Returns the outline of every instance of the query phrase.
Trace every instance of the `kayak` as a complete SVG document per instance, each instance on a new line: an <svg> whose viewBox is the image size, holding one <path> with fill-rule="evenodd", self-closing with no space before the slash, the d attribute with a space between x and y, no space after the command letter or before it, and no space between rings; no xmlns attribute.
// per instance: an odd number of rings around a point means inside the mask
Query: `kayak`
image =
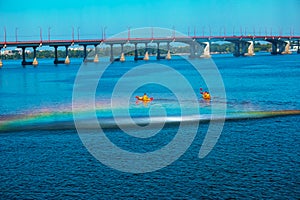
<svg viewBox="0 0 300 200"><path fill-rule="evenodd" d="M209 99L211 98L209 93L205 92L204 91L202 95L203 99L207 100L211 100Z"/></svg>
<svg viewBox="0 0 300 200"><path fill-rule="evenodd" d="M204 93L201 87L200 89L200 93L202 94L202 98L206 100L210 100L211 98L210 94L208 93L210 92L205 91Z"/></svg>
<svg viewBox="0 0 300 200"><path fill-rule="evenodd" d="M153 97L144 99L142 96L138 96L134 97L138 100L143 101L152 101L154 98Z"/></svg>

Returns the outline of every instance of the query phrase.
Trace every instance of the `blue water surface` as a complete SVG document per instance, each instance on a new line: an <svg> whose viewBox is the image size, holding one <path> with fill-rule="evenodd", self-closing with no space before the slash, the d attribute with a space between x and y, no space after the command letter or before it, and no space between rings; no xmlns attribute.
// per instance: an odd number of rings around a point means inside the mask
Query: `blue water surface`
<svg viewBox="0 0 300 200"><path fill-rule="evenodd" d="M215 147L206 157L199 159L198 154L208 127L208 123L200 123L196 137L190 147L178 160L162 169L152 172L137 174L121 172L106 166L91 155L82 143L75 129L56 124L59 129L53 130L25 129L26 124L16 123L20 128L16 131L8 129L0 133L0 199L7 199L91 199L134 198L213 199L247 199L251 198L296 199L300 198L300 115L292 115L266 118L233 120L226 121L221 135ZM217 95L212 97L212 101L222 104L226 103L229 112L300 110L300 93L298 85L300 74L300 54L271 56L263 54L250 57L235 58L230 55L215 55L213 60L222 75L226 92L226 99L220 99ZM13 121L17 118L25 119L34 113L41 114L32 118L35 127L41 127L43 118L48 113L61 111L72 112L72 96L74 81L81 63L81 59L71 59L71 64L54 66L51 59L40 60L37 69L30 66L22 69L20 60L12 61L3 61L4 65L0 72L0 121ZM129 108L132 116L147 117L151 108L158 105L164 107L170 116L180 114L180 108L175 95L167 88L151 83L140 88L132 94ZM178 128L178 124L167 124L159 134L148 139L132 138L117 128L109 128L104 131L112 141L124 149L135 152L144 152L153 151L167 145L175 135ZM106 85L98 87L95 98L100 107L97 113L101 117L110 118L111 114L109 107L112 90L119 77L134 67L147 62L141 61L137 62L129 61L124 63L114 62L101 79ZM197 76L187 62L178 56L170 61L165 60L148 62L154 64L158 63L170 66L177 70L188 79L198 97L200 110L204 114L210 112L210 103L202 100L199 91L200 87L207 89L204 79ZM134 96L141 95L146 91L155 100L147 104L136 103ZM59 115L51 118L59 121L72 120L72 115L63 116ZM184 106L189 106L188 97L184 102ZM200 64L208 61L197 60ZM100 62L94 67L102 67Z"/></svg>

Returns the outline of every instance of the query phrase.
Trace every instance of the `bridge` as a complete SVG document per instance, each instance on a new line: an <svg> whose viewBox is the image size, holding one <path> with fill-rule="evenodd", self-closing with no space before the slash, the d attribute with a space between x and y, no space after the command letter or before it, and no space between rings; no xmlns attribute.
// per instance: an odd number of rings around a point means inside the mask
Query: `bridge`
<svg viewBox="0 0 300 200"><path fill-rule="evenodd" d="M42 40L42 39L34 41L8 41L0 42L0 49L8 47L16 47L22 49L22 66L30 65L37 66L38 64L36 53L37 48L43 46L54 47L54 64L69 64L70 62L68 51L68 47L75 45L83 46L84 54L84 61L86 61L87 55L87 46L92 46L96 47L101 44L105 44L110 46L110 61L118 60L122 62L125 61L123 46L126 44L132 44L135 46L134 53L134 60L149 60L148 49L148 44L156 44L157 48L157 52L156 59L171 59L170 45L176 42L188 44L190 48L190 58L209 57L211 56L210 51L211 42L230 42L234 44L234 50L233 55L237 57L242 56L254 56L254 46L256 41L262 41L272 43L272 49L271 54L275 55L278 54L291 54L290 47L293 45L298 46L297 53L300 53L300 44L299 46L300 36L275 36L270 35L240 36L232 35L234 36L175 36L175 35L167 37L153 37L153 32L151 37L147 38L137 37L130 37L130 32L128 32L128 38L88 39L81 39L75 40L74 37L70 40L49 40ZM137 44L145 44L145 56L142 58L138 58ZM57 51L58 47L65 47L66 51L65 60L59 60ZM26 48L33 48L33 61L27 62L25 52ZM116 59L114 58L113 47L117 45L121 46L121 53L120 57ZM167 44L167 55L162 58L160 51L160 44ZM94 61L95 62L99 61L98 56L96 51ZM0 68L3 64L0 58Z"/></svg>

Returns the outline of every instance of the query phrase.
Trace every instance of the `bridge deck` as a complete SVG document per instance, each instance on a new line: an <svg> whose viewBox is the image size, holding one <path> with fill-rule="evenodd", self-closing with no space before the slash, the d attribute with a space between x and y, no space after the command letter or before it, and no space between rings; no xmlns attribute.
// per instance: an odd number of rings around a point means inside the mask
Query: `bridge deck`
<svg viewBox="0 0 300 200"><path fill-rule="evenodd" d="M178 42L189 43L195 40L198 42L204 42L233 41L268 41L273 40L292 41L296 41L300 40L300 36L194 36L190 37L187 36L183 37L166 37L144 38L120 38L98 39L93 39L71 40L51 40L19 41L4 41L0 42L0 48L17 46L19 47L23 46L28 47L32 47L37 45L40 46L61 46L76 45L74 44L81 45L97 45L101 43L110 44L141 43L165 43Z"/></svg>

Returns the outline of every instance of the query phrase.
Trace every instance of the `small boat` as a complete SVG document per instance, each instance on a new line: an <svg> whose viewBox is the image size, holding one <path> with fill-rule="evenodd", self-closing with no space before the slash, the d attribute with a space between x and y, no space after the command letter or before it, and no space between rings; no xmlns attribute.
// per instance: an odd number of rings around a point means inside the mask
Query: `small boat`
<svg viewBox="0 0 300 200"><path fill-rule="evenodd" d="M203 99L208 100L212 99L211 98L210 94L207 92L203 92L202 95Z"/></svg>
<svg viewBox="0 0 300 200"><path fill-rule="evenodd" d="M134 97L138 100L143 101L151 101L155 98L151 97L152 98L142 96L138 96Z"/></svg>
<svg viewBox="0 0 300 200"><path fill-rule="evenodd" d="M200 89L200 93L202 94L202 98L206 100L210 100L211 98L210 94L208 93L210 92L205 91L204 93L201 87Z"/></svg>

